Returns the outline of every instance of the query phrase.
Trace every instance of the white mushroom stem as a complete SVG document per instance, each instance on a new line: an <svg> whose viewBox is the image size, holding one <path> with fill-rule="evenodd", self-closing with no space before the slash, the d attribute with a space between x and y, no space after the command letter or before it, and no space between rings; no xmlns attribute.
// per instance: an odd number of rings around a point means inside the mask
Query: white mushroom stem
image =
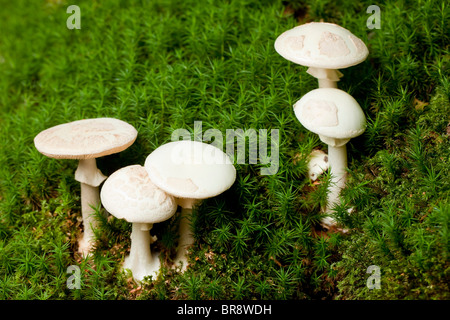
<svg viewBox="0 0 450 320"><path fill-rule="evenodd" d="M93 230L98 226L97 222L94 217L95 211L100 205L99 186L106 178L96 166L96 158L91 159L85 159L79 160L78 168L75 173L75 180L79 181L81 186L81 207L84 230L84 233L82 237L79 241L79 247L78 251L85 256L91 251L93 243L95 239L95 235Z"/></svg>
<svg viewBox="0 0 450 320"><path fill-rule="evenodd" d="M340 203L339 197L341 190L345 187L347 172L347 151L346 144L350 139L336 139L320 136L321 140L328 144L328 159L331 176L331 180L328 192L326 212L330 213L334 207ZM326 226L331 226L337 223L335 221L332 217L327 217L321 222Z"/></svg>
<svg viewBox="0 0 450 320"><path fill-rule="evenodd" d="M181 207L179 227L179 238L175 260L175 266L181 263L182 267L182 271L186 270L188 264L187 255L187 251L190 246L194 243L194 237L192 231L191 225L192 211L193 207L199 205L201 202L201 200L195 199L189 199L177 198L177 204Z"/></svg>
<svg viewBox="0 0 450 320"><path fill-rule="evenodd" d="M84 231L82 236L78 243L79 245L78 251L84 256L88 255L92 248L95 240L95 235L93 230L97 227L98 224L94 217L95 212L95 208L97 208L100 202L98 187L93 187L85 183L81 183L81 207L83 223Z"/></svg>
<svg viewBox="0 0 450 320"><path fill-rule="evenodd" d="M343 75L339 70L331 69L318 68L312 67L307 68L307 73L313 76L318 79L319 88L337 88L337 83Z"/></svg>
<svg viewBox="0 0 450 320"><path fill-rule="evenodd" d="M331 146L328 147L328 157L330 162L331 182L330 189L328 195L327 206L328 210L327 211L337 204L339 203L339 196L342 189L345 185L346 181L347 155L346 146L345 144L337 147Z"/></svg>
<svg viewBox="0 0 450 320"><path fill-rule="evenodd" d="M145 276L151 275L156 276L160 267L160 262L158 257L153 255L150 248L150 244L154 241L149 232L154 225L150 223L132 223L131 243L130 254L125 259L123 266L124 269L131 269L134 279L141 282Z"/></svg>
<svg viewBox="0 0 450 320"><path fill-rule="evenodd" d="M318 79L318 84L319 88L337 88L337 82L332 80L326 79Z"/></svg>

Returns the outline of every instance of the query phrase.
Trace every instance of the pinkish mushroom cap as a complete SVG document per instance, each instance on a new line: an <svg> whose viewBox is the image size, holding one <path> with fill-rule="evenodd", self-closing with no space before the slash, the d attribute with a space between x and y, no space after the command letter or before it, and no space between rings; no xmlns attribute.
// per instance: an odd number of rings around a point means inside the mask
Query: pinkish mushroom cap
<svg viewBox="0 0 450 320"><path fill-rule="evenodd" d="M275 48L278 53L286 59L298 64L314 68L329 69L337 69L346 68L360 63L366 59L368 55L368 50L364 42L354 35L348 30L335 24L320 22L311 22L293 28L282 33L275 41Z"/></svg>
<svg viewBox="0 0 450 320"><path fill-rule="evenodd" d="M115 172L107 179L102 187L101 194L101 200L103 205L107 211L117 218L125 220L132 223L158 223L166 220L176 213L177 206L173 197L157 187L150 179L146 170L142 165L132 165L120 169Z"/></svg>
<svg viewBox="0 0 450 320"><path fill-rule="evenodd" d="M34 138L34 143L37 150L48 157L62 159L90 159L121 152L133 144L137 136L137 132L135 128L129 124L121 120L112 118L95 118L75 121L55 126L41 132Z"/></svg>

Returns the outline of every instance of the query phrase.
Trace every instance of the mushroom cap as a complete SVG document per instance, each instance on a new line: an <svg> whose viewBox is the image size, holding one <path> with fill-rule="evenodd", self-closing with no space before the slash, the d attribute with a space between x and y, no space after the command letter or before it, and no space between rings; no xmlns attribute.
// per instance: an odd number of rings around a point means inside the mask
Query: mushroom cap
<svg viewBox="0 0 450 320"><path fill-rule="evenodd" d="M228 156L220 149L212 145L197 141L182 140L167 143L154 150L147 158L145 162L145 166L152 181L160 188L178 198L199 199L204 199L216 196L229 189L234 182L236 177L236 171Z"/></svg>
<svg viewBox="0 0 450 320"><path fill-rule="evenodd" d="M96 158L120 152L129 147L135 140L137 136L137 130L129 124L121 120L112 118L96 118L92 119L85 119L58 125L45 130L39 133L34 139L34 143L37 150L48 157L62 159L85 159Z"/></svg>
<svg viewBox="0 0 450 320"><path fill-rule="evenodd" d="M176 212L177 206L173 197L157 187L150 179L145 168L140 165L131 165L120 169L115 172L107 179L102 187L100 195L102 204L106 210L117 218L125 220L132 223L156 223L164 221L170 218Z"/></svg>
<svg viewBox="0 0 450 320"><path fill-rule="evenodd" d="M348 30L335 24L320 22L311 22L293 28L282 33L275 41L275 49L284 58L300 65L317 68L334 69L346 68L357 64L363 61L367 58L369 52L363 41L354 35Z"/></svg>
<svg viewBox="0 0 450 320"><path fill-rule="evenodd" d="M312 132L326 137L338 139L349 139L360 135L365 131L366 125L366 118L358 102L350 95L344 91L334 88L319 88L311 91L306 94L298 101L294 105L294 111L297 118L305 128Z"/></svg>

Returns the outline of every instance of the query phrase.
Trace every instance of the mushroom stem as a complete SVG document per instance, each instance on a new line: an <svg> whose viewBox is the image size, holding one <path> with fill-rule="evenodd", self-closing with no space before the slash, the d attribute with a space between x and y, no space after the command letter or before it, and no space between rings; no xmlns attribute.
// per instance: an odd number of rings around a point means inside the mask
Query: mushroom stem
<svg viewBox="0 0 450 320"><path fill-rule="evenodd" d="M192 210L194 206L198 205L202 201L195 199L184 199L178 198L177 201L178 205L181 207L180 216L179 228L178 230L179 234L179 238L175 260L175 264L177 265L181 263L182 271L186 270L188 264L187 255L187 251L190 246L194 243L194 238L191 226Z"/></svg>
<svg viewBox="0 0 450 320"><path fill-rule="evenodd" d="M346 173L347 163L347 155L346 144L336 146L330 145L328 147L328 157L331 175L331 183L329 189L327 200L327 205L326 212L330 213L335 205L339 204L339 196L342 189L345 185L347 172ZM335 224L334 219L328 218L323 221L324 224L329 226Z"/></svg>
<svg viewBox="0 0 450 320"><path fill-rule="evenodd" d="M94 216L96 210L100 205L101 201L100 200L99 189L98 187L106 178L97 167L95 158L85 159L79 160L78 168L75 173L75 180L79 181L81 186L81 207L84 229L84 233L82 237L79 241L79 247L78 251L85 256L91 251L93 243L95 240L95 235L93 230L98 226L98 224Z"/></svg>
<svg viewBox="0 0 450 320"><path fill-rule="evenodd" d="M313 76L318 79L318 82L319 88L337 88L337 83L343 75L340 71L333 69L318 68L312 67L307 68L307 73Z"/></svg>
<svg viewBox="0 0 450 320"><path fill-rule="evenodd" d="M182 263L182 270L185 270L187 266L187 253L188 247L194 243L194 239L190 224L192 215L192 208L182 208L180 213L179 234L179 240L177 248L177 251L175 259L176 264Z"/></svg>
<svg viewBox="0 0 450 320"><path fill-rule="evenodd" d="M318 79L318 87L321 88L337 88L337 81L326 79Z"/></svg>
<svg viewBox="0 0 450 320"><path fill-rule="evenodd" d="M83 256L87 256L92 249L95 239L94 229L97 228L98 224L94 216L96 209L100 204L99 192L98 187L93 187L85 183L81 183L81 206L82 216L83 222L84 232L79 242L79 246L78 250Z"/></svg>
<svg viewBox="0 0 450 320"><path fill-rule="evenodd" d="M75 180L96 187L98 187L107 177L101 173L101 171L97 167L96 160L94 157L89 159L80 159L78 165L77 169L75 173Z"/></svg>
<svg viewBox="0 0 450 320"><path fill-rule="evenodd" d="M147 223L132 223L131 243L130 254L125 258L123 266L124 269L131 269L134 279L141 282L145 276L151 275L156 276L160 266L160 262L157 256L153 257L150 247L150 245L152 238L149 231L153 226L153 224Z"/></svg>

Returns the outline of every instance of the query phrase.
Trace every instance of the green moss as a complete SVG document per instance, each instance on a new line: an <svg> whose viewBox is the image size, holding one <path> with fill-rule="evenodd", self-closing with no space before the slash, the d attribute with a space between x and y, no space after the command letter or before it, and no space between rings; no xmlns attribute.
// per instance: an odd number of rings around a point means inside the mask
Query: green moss
<svg viewBox="0 0 450 320"><path fill-rule="evenodd" d="M256 1L250 0L210 1L79 1L82 22L80 31L66 29L68 3L49 1L3 1L0 16L0 185L0 299L449 299L448 233L450 198L449 79L450 8L443 1L381 1L381 29L366 29L368 1ZM162 252L163 276L138 286L119 268L130 247L130 226L127 222L96 213L101 226L97 233L96 251L90 259L82 259L76 251L77 238L81 233L79 185L73 178L76 161L48 159L34 149L33 136L50 126L86 117L118 117L138 128L138 140L123 153L98 159L98 167L107 175L124 166L141 163L158 146L169 141L172 131L182 127L194 132L194 120L203 122L203 131L211 129L279 129L279 172L266 176L260 174L261 165L236 164L238 178L232 188L220 196L205 201L194 212L193 226L196 242L190 250L190 269L184 274L170 268L177 242L176 217L152 228L159 240L154 246ZM368 119L367 132L348 143L349 175L342 204L335 209L336 218L348 232L343 234L326 233L319 225L330 176L327 172L314 184L307 178L307 156L315 148L326 150L326 145L300 125L292 111L292 104L318 84L303 68L279 57L273 46L276 36L298 24L322 20L341 24L366 42L371 55L362 64L346 69L338 86L356 97ZM82 272L81 290L67 289L67 266L78 265ZM366 286L370 264L381 267L381 289L370 289Z"/></svg>

